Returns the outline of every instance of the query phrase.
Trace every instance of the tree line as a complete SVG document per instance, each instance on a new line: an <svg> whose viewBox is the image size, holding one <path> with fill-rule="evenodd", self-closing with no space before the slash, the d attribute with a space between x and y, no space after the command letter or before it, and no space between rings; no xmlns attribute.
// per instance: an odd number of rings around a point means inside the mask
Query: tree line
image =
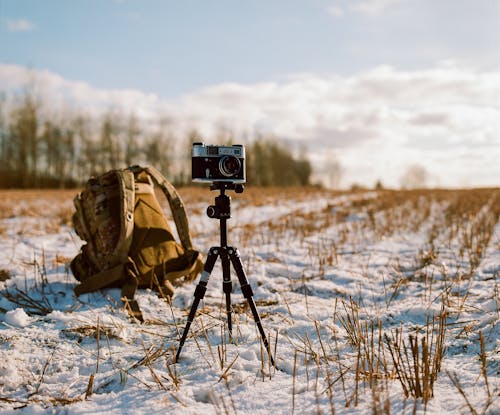
<svg viewBox="0 0 500 415"><path fill-rule="evenodd" d="M133 114L125 117L110 111L99 117L76 113L69 115L48 116L43 110L47 106L26 92L15 104L6 105L6 100L0 98L0 188L19 188L76 187L82 185L89 177L101 174L111 169L137 164L154 166L177 185L191 184L191 147L193 142L204 141L195 129L181 136L175 132L175 124L165 116L149 122L141 120ZM312 171L311 165L304 154L297 155L285 144L269 137L259 136L244 141L246 149L247 181L249 185L268 186L309 185ZM241 142L235 135L226 131L210 142L214 144L226 145Z"/></svg>

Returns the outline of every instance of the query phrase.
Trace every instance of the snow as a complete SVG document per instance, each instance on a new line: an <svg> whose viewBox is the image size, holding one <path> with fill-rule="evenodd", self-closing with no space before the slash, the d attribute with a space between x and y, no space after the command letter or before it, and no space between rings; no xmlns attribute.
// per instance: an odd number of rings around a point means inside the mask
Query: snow
<svg viewBox="0 0 500 415"><path fill-rule="evenodd" d="M22 328L28 326L32 320L26 313L23 308L15 308L17 309L6 311L4 319L4 324Z"/></svg>
<svg viewBox="0 0 500 415"><path fill-rule="evenodd" d="M499 323L500 225L495 203L500 192L491 190L483 196L482 208L474 211L455 233L446 220L447 209L460 196L455 193L424 192L392 195L384 192L341 194L318 190L267 193L264 201L248 203L247 192L232 196L232 217L229 221L229 243L238 247L277 366L272 368L236 278L233 272L233 339L228 338L220 263L215 266L178 363L173 358L190 309L196 282L178 286L171 306L151 290L139 290L136 296L146 320L144 324L133 323L121 307L119 288L74 297L75 281L67 265L82 243L61 215L71 209L71 197L61 200L44 199L25 201L14 215L0 218L0 275L9 276L0 285L0 412L22 414L56 413L81 414L147 414L158 411L174 414L279 414L328 413L347 414L368 413L390 407L390 413L465 413L469 411L463 393L477 412L500 413L500 348ZM394 336L399 329L407 343L410 335L424 336L445 313L444 355L429 402L406 396L396 375L386 341L378 342L378 335ZM187 200L195 245L204 253L219 243L218 222L205 216L205 207L213 202L213 194L202 188L206 195L206 205ZM469 227L487 223L494 216L490 237L477 266L471 268L472 251L462 250ZM356 333L375 343L373 362L388 365L370 369L366 349L356 347ZM484 337L487 380L482 372L480 334ZM455 375L463 392L451 381ZM373 326L373 333L361 331Z"/></svg>

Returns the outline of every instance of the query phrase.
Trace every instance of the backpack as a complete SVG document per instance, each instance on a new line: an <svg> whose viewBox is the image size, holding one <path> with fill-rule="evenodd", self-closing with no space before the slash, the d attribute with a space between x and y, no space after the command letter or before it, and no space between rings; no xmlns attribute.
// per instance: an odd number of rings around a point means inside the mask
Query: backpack
<svg viewBox="0 0 500 415"><path fill-rule="evenodd" d="M70 267L76 279L80 282L75 289L76 296L108 287L122 287L122 300L130 315L143 322L143 317L134 295L138 288L150 288L158 290L161 295L168 298L172 296L174 291L173 284L182 279L193 280L202 269L203 265L200 253L193 249L186 213L181 199L177 191L158 170L152 167L132 166L126 169L112 170L98 177L93 177L88 180L84 190L74 198L75 212L72 219L76 233L85 243L78 254L71 262ZM162 190L168 200L181 244L176 241L168 221L155 194L155 184Z"/></svg>

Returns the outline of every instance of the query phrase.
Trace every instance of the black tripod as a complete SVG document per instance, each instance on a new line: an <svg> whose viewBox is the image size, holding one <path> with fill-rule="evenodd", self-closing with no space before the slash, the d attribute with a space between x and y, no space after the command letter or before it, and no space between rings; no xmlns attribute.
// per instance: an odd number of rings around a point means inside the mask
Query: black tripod
<svg viewBox="0 0 500 415"><path fill-rule="evenodd" d="M241 288L242 293L246 299L249 305L263 342L265 347L268 352L271 364L274 366L274 361L271 353L269 344L260 319L253 297L253 292L245 273L241 262L240 255L237 248L227 246L227 226L226 222L230 217L230 202L231 198L225 194L225 190L233 190L237 193L243 192L243 185L229 182L214 182L209 190L220 190L220 195L215 198L215 205L212 205L207 208L207 215L211 218L220 219L220 246L211 247L201 275L200 280L194 292L194 298L183 334L182 334L176 356L176 361L178 361L192 322L193 322L199 303L204 297L209 279L217 258L221 258L223 277L223 292L225 293L226 303L227 322L230 338L232 338L231 299L232 285L230 271L230 262L231 262L237 275Z"/></svg>

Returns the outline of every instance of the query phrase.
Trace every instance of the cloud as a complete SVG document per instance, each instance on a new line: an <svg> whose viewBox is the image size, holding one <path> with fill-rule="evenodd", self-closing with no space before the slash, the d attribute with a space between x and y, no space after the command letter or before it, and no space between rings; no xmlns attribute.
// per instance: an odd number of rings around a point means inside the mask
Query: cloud
<svg viewBox="0 0 500 415"><path fill-rule="evenodd" d="M378 15L382 13L387 9L397 4L402 2L404 0L362 0L353 3L350 10L361 13L369 15L374 16Z"/></svg>
<svg viewBox="0 0 500 415"><path fill-rule="evenodd" d="M169 110L168 103L163 101L156 94L148 94L138 90L125 89L119 90L108 90L94 87L83 81L68 80L57 74L46 70L36 70L13 64L0 64L0 91L13 95L17 94L25 89L29 90L42 102L50 102L50 108L42 108L42 110L49 111L53 113L64 113L69 107L86 112L96 116L110 110L116 110L126 112L134 112L143 119L148 120L158 115L159 112Z"/></svg>
<svg viewBox="0 0 500 415"><path fill-rule="evenodd" d="M500 72L484 72L448 61L424 70L407 71L388 66L378 66L351 76L306 74L294 75L277 81L252 84L226 83L206 87L171 100L164 100L154 94L147 94L137 90L103 90L82 82L68 80L48 71L31 71L15 65L0 65L0 91L22 87L30 75L38 79L39 90L53 111L73 106L98 114L111 108L127 113L134 112L142 119L155 121L161 113L172 119L179 134L195 126L208 142L214 142L222 129L233 131L237 136L262 134L269 135L306 147L320 168L322 159L325 163L333 150L344 166L346 185L355 182L372 184L379 177L387 185L398 185L400 177L408 165L417 162L440 179L440 185L459 185L463 183L482 185L499 185L500 165L497 159L500 146ZM475 162L464 165L460 160L467 152L475 156Z"/></svg>
<svg viewBox="0 0 500 415"><path fill-rule="evenodd" d="M344 9L341 7L337 5L332 5L327 8L327 12L331 15L335 17L343 17L345 14Z"/></svg>
<svg viewBox="0 0 500 415"><path fill-rule="evenodd" d="M35 25L30 21L26 19L22 18L20 19L7 19L6 22L7 31L12 32L25 32L32 31L35 29Z"/></svg>
<svg viewBox="0 0 500 415"><path fill-rule="evenodd" d="M352 12L367 15L372 17L380 15L387 10L406 0L351 0L346 4L340 5L336 3L329 5L326 9L327 13L335 18L344 17L348 12Z"/></svg>

